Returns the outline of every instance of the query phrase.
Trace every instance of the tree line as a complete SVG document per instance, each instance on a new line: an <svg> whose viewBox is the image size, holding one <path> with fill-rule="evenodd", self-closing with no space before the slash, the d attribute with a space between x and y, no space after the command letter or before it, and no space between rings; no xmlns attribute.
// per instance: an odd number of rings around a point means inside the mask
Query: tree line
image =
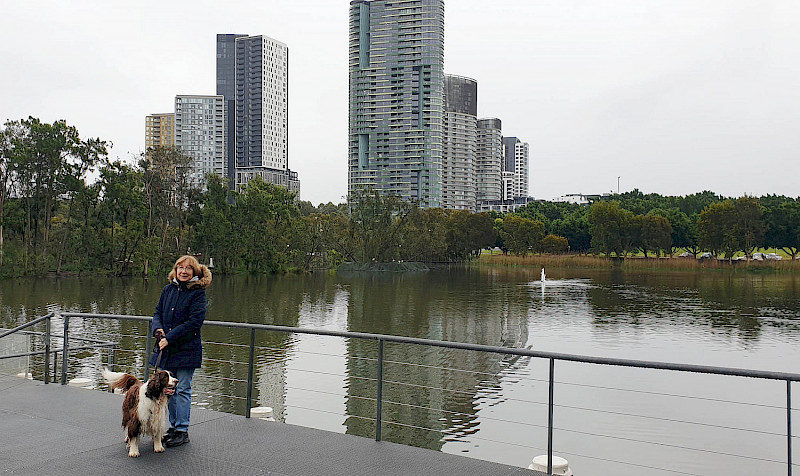
<svg viewBox="0 0 800 476"><path fill-rule="evenodd" d="M82 139L76 128L61 120L50 124L31 118L6 122L0 133L0 276L90 272L123 275L163 273L178 255L191 251L208 264L212 258L217 271L267 273L335 266L344 261L364 263L395 261L464 261L480 254L482 249L497 247L511 253L600 253L619 256L642 252L645 256L671 254L682 248L696 255L704 250L728 257L740 251L749 255L755 248L776 247L795 257L800 246L800 200L779 196L724 198L709 191L678 198L636 191L601 199L590 206L536 201L510 214L476 213L460 210L422 209L413 203L365 189L346 197L343 203L314 206L285 189L254 179L239 191L230 190L225 179L210 174L202 184L194 182L190 173L190 158L173 148L154 147L130 161L108 158L109 143L98 138Z"/></svg>

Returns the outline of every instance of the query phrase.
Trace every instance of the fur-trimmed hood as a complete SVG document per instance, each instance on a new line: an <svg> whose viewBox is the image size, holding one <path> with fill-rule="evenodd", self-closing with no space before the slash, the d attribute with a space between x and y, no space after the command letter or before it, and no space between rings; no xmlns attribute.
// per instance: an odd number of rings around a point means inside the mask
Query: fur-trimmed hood
<svg viewBox="0 0 800 476"><path fill-rule="evenodd" d="M189 282L187 285L187 289L198 289L196 288L206 289L210 286L212 279L212 274L209 268L205 265L200 264L199 273L196 269L195 276ZM173 276L171 280L172 283L178 285L179 283L175 277Z"/></svg>

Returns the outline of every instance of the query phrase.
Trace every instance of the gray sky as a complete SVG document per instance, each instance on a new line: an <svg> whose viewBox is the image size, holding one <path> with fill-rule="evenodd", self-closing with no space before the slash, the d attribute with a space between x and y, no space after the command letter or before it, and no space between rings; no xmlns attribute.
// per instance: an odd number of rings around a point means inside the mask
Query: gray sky
<svg viewBox="0 0 800 476"><path fill-rule="evenodd" d="M727 196L778 194L800 197L800 0L448 0L445 7L445 71L478 80L478 116L502 118L504 135L516 136L531 144L531 196L547 199L563 194L613 192L633 189L678 196L708 189ZM175 94L215 94L215 34L220 33L264 34L287 44L290 52L289 91L289 167L299 172L302 199L314 202L340 202L346 193L348 0L143 1L45 0L0 0L0 120L38 117L48 122L63 118L86 136L113 141L112 157L129 159L143 149L145 114L172 111Z"/></svg>

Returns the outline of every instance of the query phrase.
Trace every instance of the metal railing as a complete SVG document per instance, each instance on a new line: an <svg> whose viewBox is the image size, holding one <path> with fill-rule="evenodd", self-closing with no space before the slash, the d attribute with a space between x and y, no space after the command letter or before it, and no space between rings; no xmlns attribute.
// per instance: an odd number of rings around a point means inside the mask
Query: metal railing
<svg viewBox="0 0 800 476"><path fill-rule="evenodd" d="M547 416L547 453L548 461L547 474L552 474L555 384L555 361L674 371L784 381L786 385L786 418L787 474L792 476L792 407L791 382L800 381L800 374L792 373L699 365L586 356L504 347L367 333L301 328L284 326L216 321L206 320L204 326L250 330L245 417L250 418L252 405L252 390L254 379L255 351L255 332L259 330L284 333L326 336L376 341L378 345L377 356L375 439L381 441L383 404L384 364L384 343L408 344L533 358L547 360L549 364ZM69 318L128 320L147 322L146 355L149 356L152 348L152 317L110 314L65 312L49 314L0 334L0 338L23 330L46 320L45 350L20 355L45 355L45 384L49 381L50 322L53 317L59 316L63 319L61 384L66 385L69 351L115 345L105 340L96 345L69 347ZM149 360L144 359L144 374L149 373ZM0 359L18 356L0 356Z"/></svg>

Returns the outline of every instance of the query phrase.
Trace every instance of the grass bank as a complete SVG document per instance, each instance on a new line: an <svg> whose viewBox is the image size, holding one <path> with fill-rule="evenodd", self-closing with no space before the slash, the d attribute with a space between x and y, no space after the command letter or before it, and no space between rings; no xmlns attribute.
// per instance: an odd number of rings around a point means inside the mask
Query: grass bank
<svg viewBox="0 0 800 476"><path fill-rule="evenodd" d="M483 254L476 262L480 265L514 267L553 268L618 269L633 270L684 270L688 271L709 270L731 270L751 272L800 272L800 260L762 261L736 261L730 262L726 260L708 259L700 260L692 258L646 258L640 257L618 258L588 255L559 255L537 254L525 256L496 254Z"/></svg>

